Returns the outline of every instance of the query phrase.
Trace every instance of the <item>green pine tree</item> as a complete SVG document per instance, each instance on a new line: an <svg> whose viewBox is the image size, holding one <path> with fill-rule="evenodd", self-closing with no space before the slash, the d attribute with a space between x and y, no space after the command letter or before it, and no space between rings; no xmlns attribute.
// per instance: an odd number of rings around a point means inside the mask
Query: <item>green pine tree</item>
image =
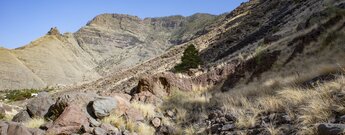
<svg viewBox="0 0 345 135"><path fill-rule="evenodd" d="M184 52L182 57L181 60L183 62L175 66L175 68L174 68L176 72L183 72L187 71L192 68L197 68L200 64L201 66L202 62L200 58L197 50L193 44L192 44L188 46Z"/></svg>

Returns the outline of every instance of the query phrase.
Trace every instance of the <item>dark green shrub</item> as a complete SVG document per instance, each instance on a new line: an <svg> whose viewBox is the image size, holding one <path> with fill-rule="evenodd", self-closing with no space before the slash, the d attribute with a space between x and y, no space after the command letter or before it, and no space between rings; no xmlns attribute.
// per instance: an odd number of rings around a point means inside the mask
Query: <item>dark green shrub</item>
<svg viewBox="0 0 345 135"><path fill-rule="evenodd" d="M0 120L3 120L5 118L5 114L0 112Z"/></svg>
<svg viewBox="0 0 345 135"><path fill-rule="evenodd" d="M190 69L194 68L198 68L198 66L202 64L202 62L199 56L198 51L193 44L192 44L188 46L184 52L182 57L181 60L182 62L174 67L175 71L178 72L185 72L189 70Z"/></svg>
<svg viewBox="0 0 345 135"><path fill-rule="evenodd" d="M8 99L10 101L15 101L24 100L30 98L31 98L33 93L37 93L40 91L36 89L25 89L23 90L12 90L5 94L5 99Z"/></svg>

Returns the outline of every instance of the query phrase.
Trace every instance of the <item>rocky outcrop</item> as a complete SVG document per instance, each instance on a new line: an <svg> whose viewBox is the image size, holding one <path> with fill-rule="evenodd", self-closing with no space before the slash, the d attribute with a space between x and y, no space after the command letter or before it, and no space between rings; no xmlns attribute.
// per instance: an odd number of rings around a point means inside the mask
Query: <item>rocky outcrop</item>
<svg viewBox="0 0 345 135"><path fill-rule="evenodd" d="M236 73L236 66L235 62L230 64L227 64L220 67L214 68L207 71L191 71L191 75L181 74L175 74L171 72L164 72L156 74L149 76L144 76L139 79L137 86L133 89L132 94L133 95L132 100L140 101L149 103L153 103L155 104L160 103L162 98L169 95L173 90L190 91L196 90L202 87L206 87L210 86L219 85L223 83L225 79L227 79L229 75Z"/></svg>
<svg viewBox="0 0 345 135"><path fill-rule="evenodd" d="M58 29L56 28L58 27L54 27L52 28L51 28L49 32L46 34L51 35L61 35Z"/></svg>

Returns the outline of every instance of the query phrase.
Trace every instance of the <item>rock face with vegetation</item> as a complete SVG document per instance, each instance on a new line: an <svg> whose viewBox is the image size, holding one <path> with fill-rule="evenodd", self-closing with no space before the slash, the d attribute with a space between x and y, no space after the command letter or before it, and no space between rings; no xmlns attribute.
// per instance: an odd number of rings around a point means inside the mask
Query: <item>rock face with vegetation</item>
<svg viewBox="0 0 345 135"><path fill-rule="evenodd" d="M9 132L8 126L17 126L23 134L41 133L90 134L134 134L145 135L162 134L166 135L185 134L242 134L257 135L308 134L330 135L343 134L345 130L345 82L344 77L345 59L345 1L341 0L320 1L316 0L250 0L231 12L218 16L199 14L188 17L174 16L170 17L141 19L133 16L108 14L98 16L77 32L72 35L72 39L78 44L84 55L88 57L93 66L88 75L94 76L99 79L67 87L57 87L44 97L40 96L30 99L26 94L32 92L5 91L3 99L9 104L22 105L13 121L22 122L24 126L14 122L0 122L1 132ZM13 58L8 66L22 65L21 60L17 60L16 50L4 50L3 56ZM53 28L46 37L54 36L54 41L66 38ZM11 120L9 113L4 111L4 120ZM40 110L38 115L33 116L29 110ZM148 52L147 56L138 58L141 52ZM35 73L40 82L45 86L45 81ZM183 72L175 72L177 67L183 67ZM28 46L18 50L25 50L33 46ZM25 66L20 66L22 71L26 71ZM50 101L45 104L38 101Z"/></svg>

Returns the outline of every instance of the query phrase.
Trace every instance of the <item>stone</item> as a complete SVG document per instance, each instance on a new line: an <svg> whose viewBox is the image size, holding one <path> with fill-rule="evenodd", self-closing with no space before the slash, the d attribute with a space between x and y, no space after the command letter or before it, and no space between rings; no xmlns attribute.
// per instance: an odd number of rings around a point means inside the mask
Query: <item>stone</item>
<svg viewBox="0 0 345 135"><path fill-rule="evenodd" d="M317 126L318 135L337 135L343 133L345 129L345 124L336 124L326 123L322 123L318 125Z"/></svg>
<svg viewBox="0 0 345 135"><path fill-rule="evenodd" d="M172 117L176 116L175 115L174 111L170 110L167 110L166 112L167 116Z"/></svg>
<svg viewBox="0 0 345 135"><path fill-rule="evenodd" d="M157 118L154 118L151 122L154 127L157 128L161 125L161 119L156 117Z"/></svg>
<svg viewBox="0 0 345 135"><path fill-rule="evenodd" d="M48 93L40 93L37 97L31 100L27 105L27 110L31 117L43 117L47 114L49 109L51 108L49 107L55 103L55 102L52 98Z"/></svg>
<svg viewBox="0 0 345 135"><path fill-rule="evenodd" d="M223 125L222 130L223 131L228 131L235 128L235 125L233 124L225 124L227 125Z"/></svg>
<svg viewBox="0 0 345 135"><path fill-rule="evenodd" d="M101 128L107 131L108 132L113 133L117 133L120 131L118 129L110 124L104 123L103 122L100 126L100 128Z"/></svg>
<svg viewBox="0 0 345 135"><path fill-rule="evenodd" d="M26 110L23 110L21 111L15 115L12 119L12 121L17 122L25 122L31 120L31 118L29 114Z"/></svg>
<svg viewBox="0 0 345 135"><path fill-rule="evenodd" d="M45 123L39 127L39 128L43 130L47 130L53 126L53 121L49 121Z"/></svg>
<svg viewBox="0 0 345 135"><path fill-rule="evenodd" d="M100 122L95 119L91 117L88 117L90 125L93 127L98 127L102 124Z"/></svg>
<svg viewBox="0 0 345 135"><path fill-rule="evenodd" d="M52 133L53 134L58 133L62 133L69 134L78 132L81 128L82 126L89 127L90 124L86 115L78 105L74 105L72 104L65 108L65 109L61 115L53 122L53 127L49 129L48 128L48 133Z"/></svg>
<svg viewBox="0 0 345 135"><path fill-rule="evenodd" d="M98 127L94 128L94 132L93 130L94 135L106 135L107 133L107 131L101 128Z"/></svg>
<svg viewBox="0 0 345 135"><path fill-rule="evenodd" d="M236 117L235 117L231 114L229 113L225 115L225 118L229 121L236 121Z"/></svg>
<svg viewBox="0 0 345 135"><path fill-rule="evenodd" d="M110 115L110 112L114 109L115 109L117 105L117 101L115 99L107 97L101 97L103 98L99 98L94 101L93 102L92 107L94 115L98 118L100 118L100 119Z"/></svg>

